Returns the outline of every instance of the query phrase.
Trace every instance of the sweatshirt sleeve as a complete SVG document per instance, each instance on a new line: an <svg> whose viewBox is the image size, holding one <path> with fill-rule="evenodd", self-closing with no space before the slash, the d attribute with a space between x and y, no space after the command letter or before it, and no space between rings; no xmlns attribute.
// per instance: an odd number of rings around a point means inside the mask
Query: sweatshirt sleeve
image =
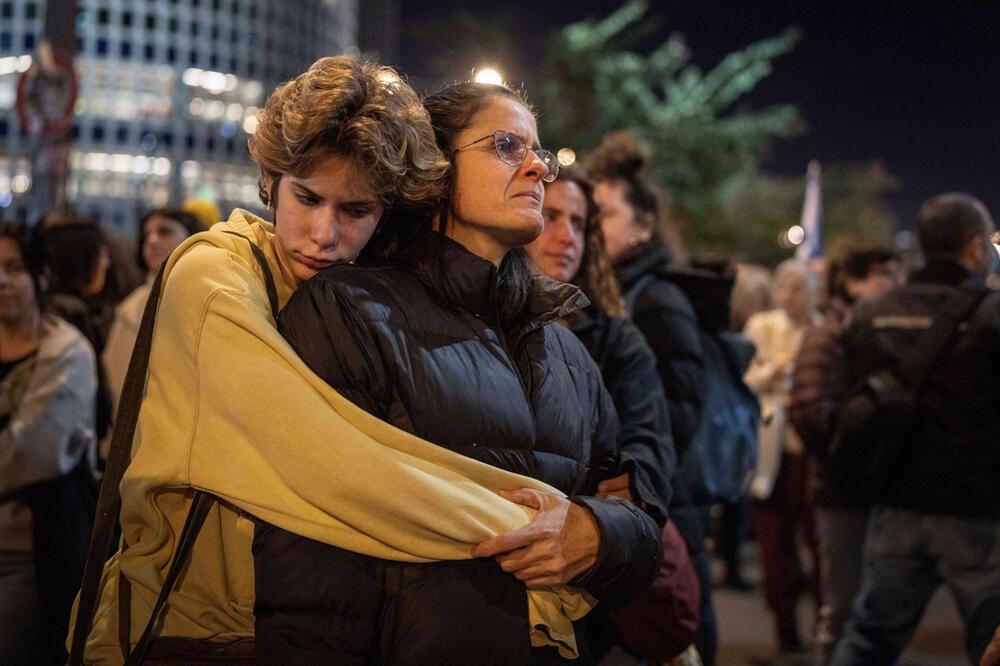
<svg viewBox="0 0 1000 666"><path fill-rule="evenodd" d="M522 526L534 513L496 496L499 488L530 487L552 492L545 484L496 469L435 446L380 421L331 388L305 365L275 328L263 295L237 286L260 283L249 265L214 248L201 252L190 251L171 271L160 307L157 335L178 340L173 348L154 339L147 399L139 430L157 433L144 437L122 486L124 501L138 493L148 502L162 486L189 486L206 491L275 526L312 539L368 555L401 561L469 558L474 545L497 534ZM191 400L195 405L193 420L187 424L178 407ZM171 388L171 382L185 373L185 366L195 374L192 382ZM146 409L150 400L160 402L158 410Z"/></svg>
<svg viewBox="0 0 1000 666"><path fill-rule="evenodd" d="M88 343L78 335L77 342L66 347L62 352L51 358L39 358L25 393L15 411L0 433L0 494L8 493L37 482L54 478L69 472L79 459L83 449L92 437L94 396L96 389L96 375L94 354Z"/></svg>

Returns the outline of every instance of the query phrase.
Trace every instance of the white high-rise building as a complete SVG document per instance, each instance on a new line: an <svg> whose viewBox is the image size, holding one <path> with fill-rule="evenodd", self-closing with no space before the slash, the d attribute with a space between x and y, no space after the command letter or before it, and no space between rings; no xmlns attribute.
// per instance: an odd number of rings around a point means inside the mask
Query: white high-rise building
<svg viewBox="0 0 1000 666"><path fill-rule="evenodd" d="M236 206L260 206L257 197L258 172L249 159L245 142L256 125L255 114L275 85L299 73L318 57L357 50L358 0L77 0L76 36L79 91L72 134L67 192L71 208L131 234L138 215L150 208L198 196L214 200L224 213ZM31 141L22 133L15 108L16 86L20 72L27 68L44 31L45 0L0 0L0 209L0 215L7 219L24 216L23 202L30 187Z"/></svg>

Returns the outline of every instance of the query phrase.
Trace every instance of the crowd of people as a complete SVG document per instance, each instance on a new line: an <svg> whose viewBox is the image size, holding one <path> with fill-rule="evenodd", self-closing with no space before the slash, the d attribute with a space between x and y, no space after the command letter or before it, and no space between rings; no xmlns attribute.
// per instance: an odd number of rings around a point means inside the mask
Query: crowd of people
<svg viewBox="0 0 1000 666"><path fill-rule="evenodd" d="M237 208L224 221L198 203L152 210L137 220L137 253L94 220L63 213L0 228L0 664L72 663L597 663L615 649L655 663L715 664L719 646L709 549L715 507L725 507L726 582L743 587L738 548L749 526L760 549L764 595L781 652L812 652L815 664L888 664L900 657L934 589L947 583L963 616L969 659L996 664L1000 653L988 647L1000 618L1000 402L1000 296L984 282L998 267L994 222L981 202L966 194L937 195L921 207L916 228L926 265L905 279L893 248L857 241L822 263L787 260L772 273L709 254L683 255L638 141L627 131L608 135L580 166L564 167L540 143L533 109L521 94L501 85L459 82L421 99L392 69L340 56L322 59L270 95L249 143L269 220ZM804 592L816 603L818 621L809 636L796 620ZM88 545L112 521L114 553Z"/></svg>

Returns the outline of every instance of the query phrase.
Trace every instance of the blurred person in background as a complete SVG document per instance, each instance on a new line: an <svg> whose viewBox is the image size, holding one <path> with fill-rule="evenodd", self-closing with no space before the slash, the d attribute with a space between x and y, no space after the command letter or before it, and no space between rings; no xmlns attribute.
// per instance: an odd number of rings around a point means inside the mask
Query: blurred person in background
<svg viewBox="0 0 1000 666"><path fill-rule="evenodd" d="M86 456L94 441L94 404L97 385L94 351L79 331L45 308L46 277L44 244L37 231L21 224L0 224L0 664L65 664L64 640L72 600L81 580L97 492Z"/></svg>
<svg viewBox="0 0 1000 666"><path fill-rule="evenodd" d="M737 331L742 331L750 317L759 312L769 310L773 307L772 284L771 272L765 267L752 264L736 263L736 277L732 295L731 329Z"/></svg>
<svg viewBox="0 0 1000 666"><path fill-rule="evenodd" d="M763 566L765 598L774 618L779 650L783 652L798 652L804 649L799 634L797 619L797 602L808 584L797 549L800 532L813 555L813 570L807 579L818 606L819 600L817 547L811 509L807 495L808 467L802 441L788 424L785 416L790 394L792 372L804 333L816 321L814 277L802 262L787 260L776 268L773 282L775 309L754 314L747 322L743 333L756 345L756 354L745 376L746 383L759 395L763 417L757 468L751 487L753 498L751 512Z"/></svg>
<svg viewBox="0 0 1000 666"><path fill-rule="evenodd" d="M823 594L813 645L815 663L820 666L827 663L849 617L851 604L858 587L868 506L844 492L831 477L826 458L837 406L837 391L833 384L834 371L844 360L839 338L851 307L857 302L872 298L900 284L902 275L897 255L890 247L854 244L845 248L836 259L828 263L826 305L823 311L823 320L811 326L804 335L800 351L794 363L788 419L803 442L810 460L810 499L815 508L815 519L820 551L820 584Z"/></svg>
<svg viewBox="0 0 1000 666"><path fill-rule="evenodd" d="M50 278L48 297L49 306L53 312L80 330L91 344L99 359L104 350L118 301L111 298L104 292L112 261L105 234L95 220L70 214L55 214L44 217L41 223L47 248L48 271ZM103 366L98 364L98 393L95 407L97 440L103 440L109 432L113 417L109 385Z"/></svg>
<svg viewBox="0 0 1000 666"><path fill-rule="evenodd" d="M671 497L670 480L677 462L671 436L667 404L656 368L656 359L641 333L629 319L606 251L591 183L576 168L561 168L555 181L546 184L542 210L544 227L539 237L524 247L535 268L552 279L578 285L591 301L591 305L563 320L586 346L601 371L603 380L614 403L620 421L619 446L627 473L602 482L597 497L615 496L632 501L640 501L662 527L666 519ZM621 640L606 606L601 604L587 616L588 641L595 659L599 660ZM689 645L694 635L692 630L682 638L678 653ZM684 633L684 628L676 625L675 632ZM674 590L675 597L682 595L682 590ZM674 528L670 533L680 539Z"/></svg>
<svg viewBox="0 0 1000 666"><path fill-rule="evenodd" d="M727 264L698 267L679 264L666 240L669 236L658 190L645 178L646 154L631 133L610 133L586 159L586 169L595 182L594 197L600 212L600 224L608 252L630 316L654 353L658 374L667 399L671 433L679 462L673 481L670 517L683 537L698 576L701 593L700 624L695 643L704 662L710 666L715 660L717 642L710 565L704 544L709 522L709 506L715 499L703 494L696 454L703 440L715 440L734 450L741 449L740 443L751 446L755 433L756 402L742 382L742 372L753 353L745 340L725 336L730 323L730 300L733 278ZM724 422L723 432L713 431L713 420L703 418L704 403L719 397L745 415Z"/></svg>
<svg viewBox="0 0 1000 666"><path fill-rule="evenodd" d="M139 223L138 264L146 272L147 278L144 284L138 287L119 304L101 358L109 389L113 415L116 410L129 362L153 279L162 264L186 238L204 229L196 216L181 209L171 208L161 208L151 211L142 217Z"/></svg>
<svg viewBox="0 0 1000 666"><path fill-rule="evenodd" d="M913 415L899 439L900 450L891 454L878 478L867 523L860 585L849 621L830 661L835 665L893 664L909 641L934 592L944 583L950 588L965 626L965 647L973 664L981 658L1000 619L1000 485L997 481L1000 457L1000 295L983 283L998 258L990 240L996 226L984 203L965 193L944 193L925 201L918 211L917 236L927 264L910 275L908 283L855 306L842 338L844 361L837 366L836 386L849 390L874 374L899 367L938 321L953 328L951 336L928 368L913 400ZM964 300L974 309L961 322L949 307Z"/></svg>
<svg viewBox="0 0 1000 666"><path fill-rule="evenodd" d="M186 200L180 209L184 212L193 215L198 221L201 228L208 229L219 221L223 219L221 212L217 205L209 199L195 197Z"/></svg>

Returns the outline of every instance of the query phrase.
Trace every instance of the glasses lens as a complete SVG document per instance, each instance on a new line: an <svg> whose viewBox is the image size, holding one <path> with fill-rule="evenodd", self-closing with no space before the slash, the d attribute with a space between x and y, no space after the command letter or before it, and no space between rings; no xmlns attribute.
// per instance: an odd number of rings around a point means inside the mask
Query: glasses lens
<svg viewBox="0 0 1000 666"><path fill-rule="evenodd" d="M498 131L494 137L494 144L498 157L505 163L514 166L519 166L523 161L526 151L524 142L517 136L508 132Z"/></svg>
<svg viewBox="0 0 1000 666"><path fill-rule="evenodd" d="M549 151L544 149L536 149L535 152L538 157L547 166L547 172L542 178L544 182L554 182L558 175L560 166L555 155Z"/></svg>

